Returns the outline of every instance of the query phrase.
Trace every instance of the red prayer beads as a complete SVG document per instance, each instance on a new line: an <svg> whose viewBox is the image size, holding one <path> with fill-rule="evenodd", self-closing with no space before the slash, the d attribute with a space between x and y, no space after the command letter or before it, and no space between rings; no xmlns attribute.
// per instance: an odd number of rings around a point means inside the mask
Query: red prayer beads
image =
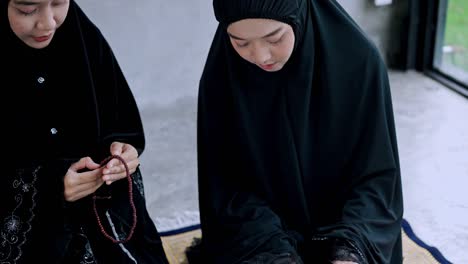
<svg viewBox="0 0 468 264"><path fill-rule="evenodd" d="M113 159L117 159L121 161L125 168L128 181L128 185L129 201L131 207L133 211L133 223L129 232L127 238L120 240L115 239L106 232L104 227L99 216L96 205L96 199L111 199L111 197L100 197L95 194L93 196L93 209L96 216L97 222L102 233L105 237L109 239L114 243L126 243L131 239L137 224L137 218L136 209L133 198L133 194L132 181L131 176L129 172L128 166L123 158L117 155L112 155L107 158L101 162L101 167L105 165Z"/></svg>

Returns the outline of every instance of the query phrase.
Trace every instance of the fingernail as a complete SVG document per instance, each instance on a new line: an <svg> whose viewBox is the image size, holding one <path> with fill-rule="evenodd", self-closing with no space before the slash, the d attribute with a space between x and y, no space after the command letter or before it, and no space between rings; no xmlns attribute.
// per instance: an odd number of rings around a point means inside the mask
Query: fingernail
<svg viewBox="0 0 468 264"><path fill-rule="evenodd" d="M113 182L110 181L106 181L106 184L109 185Z"/></svg>

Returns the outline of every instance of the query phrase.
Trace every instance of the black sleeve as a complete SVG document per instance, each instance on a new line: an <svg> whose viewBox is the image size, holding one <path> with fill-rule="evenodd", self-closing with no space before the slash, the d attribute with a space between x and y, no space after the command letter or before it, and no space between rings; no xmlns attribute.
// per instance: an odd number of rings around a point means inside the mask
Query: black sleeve
<svg viewBox="0 0 468 264"><path fill-rule="evenodd" d="M321 237L339 239L346 242L348 249L357 252L363 263L393 263L402 257L394 254L396 247L401 247L401 224L403 212L403 205L400 169L393 113L389 83L386 67L375 50L370 54L363 72L362 90L364 91L358 112L360 119L357 127L359 135L355 148L349 176L349 186L340 221L333 225L321 227L317 242Z"/></svg>
<svg viewBox="0 0 468 264"><path fill-rule="evenodd" d="M206 116L199 116L198 144L199 158L198 162L199 168L199 186L200 208L204 248L208 250L204 255L210 258L209 263L235 263L263 252L278 253L295 252L294 246L288 235L284 232L280 218L271 210L265 201L253 193L246 190L235 181L236 176L241 177L237 172L236 165L234 161L235 154L229 152L236 150L218 132L223 131L215 127L220 124L212 118L209 123L205 121ZM202 99L199 101L205 109L209 104ZM211 112L210 119L217 113L206 110Z"/></svg>

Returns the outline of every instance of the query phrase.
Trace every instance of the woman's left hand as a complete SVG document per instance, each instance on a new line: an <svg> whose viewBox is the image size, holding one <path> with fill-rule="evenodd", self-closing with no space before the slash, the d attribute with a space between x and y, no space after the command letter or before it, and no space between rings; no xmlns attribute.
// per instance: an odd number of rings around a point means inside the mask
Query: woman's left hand
<svg viewBox="0 0 468 264"><path fill-rule="evenodd" d="M134 173L140 163L138 157L138 153L136 149L132 145L124 143L118 142L113 142L110 147L110 151L111 155L118 155L124 159L128 167L130 174ZM118 180L126 178L126 171L124 166L119 159L111 159L108 163L103 169L103 179L106 183L108 185Z"/></svg>

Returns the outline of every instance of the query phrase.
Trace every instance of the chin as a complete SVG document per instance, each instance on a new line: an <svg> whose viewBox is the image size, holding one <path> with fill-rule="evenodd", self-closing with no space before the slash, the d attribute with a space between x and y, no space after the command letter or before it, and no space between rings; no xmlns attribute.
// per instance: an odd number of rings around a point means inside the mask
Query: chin
<svg viewBox="0 0 468 264"><path fill-rule="evenodd" d="M48 40L48 41L37 43L39 42L36 42L28 43L28 47L29 46L32 48L37 49L41 49L45 48L50 44L51 40Z"/></svg>

